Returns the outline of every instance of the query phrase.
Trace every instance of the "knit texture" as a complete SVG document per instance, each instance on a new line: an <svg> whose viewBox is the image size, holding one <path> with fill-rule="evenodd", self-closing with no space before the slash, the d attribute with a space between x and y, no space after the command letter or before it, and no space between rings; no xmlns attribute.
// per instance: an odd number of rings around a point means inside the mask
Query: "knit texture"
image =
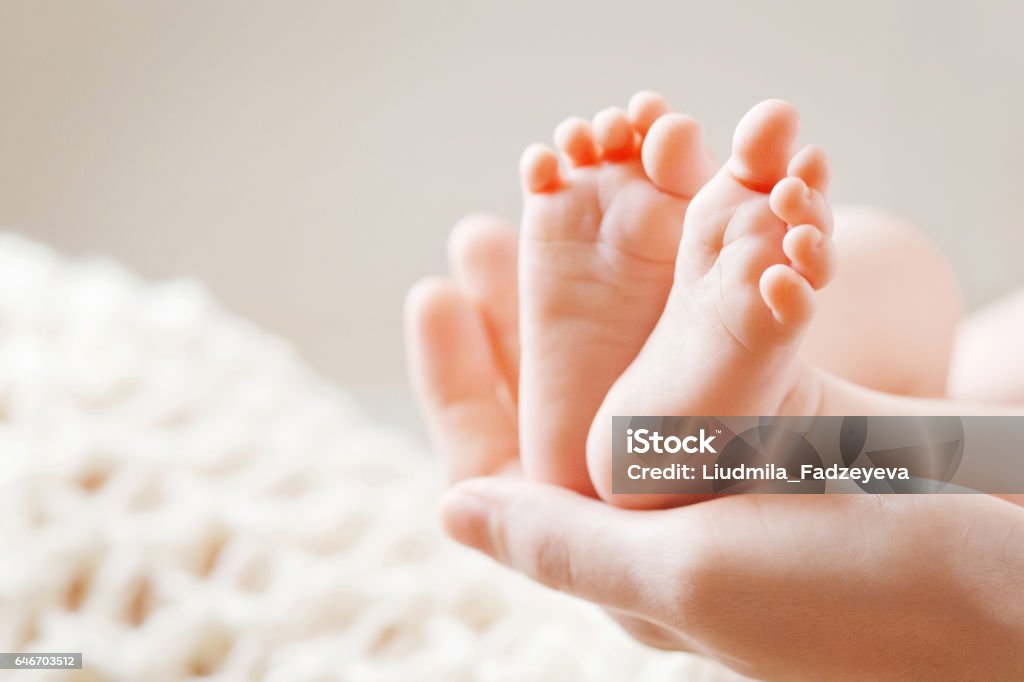
<svg viewBox="0 0 1024 682"><path fill-rule="evenodd" d="M631 640L597 609L536 585L443 538L434 509L442 487L433 456L396 429L364 419L344 392L322 380L304 366L287 344L224 312L192 281L147 284L106 261L69 262L46 248L11 235L0 236L0 518L5 542L0 568L0 651L84 652L86 671L0 672L2 679L107 680L429 681L634 680L731 679L721 668L689 656L651 651Z"/></svg>

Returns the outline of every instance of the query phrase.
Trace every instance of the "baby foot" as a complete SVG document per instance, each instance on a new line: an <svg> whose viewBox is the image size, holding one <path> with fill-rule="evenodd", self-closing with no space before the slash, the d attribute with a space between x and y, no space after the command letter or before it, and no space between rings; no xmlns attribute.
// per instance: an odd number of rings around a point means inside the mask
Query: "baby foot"
<svg viewBox="0 0 1024 682"><path fill-rule="evenodd" d="M573 117L557 127L554 138L567 168L561 169L555 152L541 145L530 146L523 155L520 168L525 203L520 251L521 317L520 433L525 471L530 477L593 495L584 457L587 432L604 395L638 353L661 313L672 282L683 219L691 199L715 169L694 119L669 112L664 99L653 93L640 93L632 98L627 111L608 109L597 114L592 123Z"/></svg>
<svg viewBox="0 0 1024 682"><path fill-rule="evenodd" d="M687 500L682 496L611 494L611 425L613 415L740 415L815 414L818 407L806 366L797 359L799 341L813 315L814 290L823 287L833 275L837 256L831 241L832 215L824 195L828 178L828 160L819 148L810 146L793 155L799 124L798 112L788 103L772 99L755 106L736 127L731 158L694 198L686 215L673 287L657 325L638 356L609 392L596 418L588 442L588 463L592 479L600 497L623 506L666 506Z"/></svg>

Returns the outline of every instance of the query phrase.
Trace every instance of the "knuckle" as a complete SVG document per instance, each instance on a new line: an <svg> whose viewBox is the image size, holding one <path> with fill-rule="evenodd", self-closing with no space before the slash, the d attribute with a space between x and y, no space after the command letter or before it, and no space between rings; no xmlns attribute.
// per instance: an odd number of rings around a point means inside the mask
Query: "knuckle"
<svg viewBox="0 0 1024 682"><path fill-rule="evenodd" d="M705 542L699 537L688 538L685 548L681 550L672 586L671 602L678 625L684 629L693 632L701 631L709 618L719 611L722 605L721 585L723 573L723 566L711 543Z"/></svg>
<svg viewBox="0 0 1024 682"><path fill-rule="evenodd" d="M576 582L571 552L567 543L561 538L548 532L540 531L535 540L532 553L534 575L547 586L563 591L572 592Z"/></svg>

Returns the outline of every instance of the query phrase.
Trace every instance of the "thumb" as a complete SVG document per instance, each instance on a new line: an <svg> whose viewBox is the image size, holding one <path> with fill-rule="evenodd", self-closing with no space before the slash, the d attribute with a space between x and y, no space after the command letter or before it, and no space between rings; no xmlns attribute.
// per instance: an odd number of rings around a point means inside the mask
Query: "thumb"
<svg viewBox="0 0 1024 682"><path fill-rule="evenodd" d="M518 479L487 477L466 480L449 489L441 504L442 524L454 539L477 550L547 586L610 608L645 616L666 617L666 606L677 603L672 592L683 576L673 560L679 553L663 551L661 512L639 512L619 509L565 489Z"/></svg>

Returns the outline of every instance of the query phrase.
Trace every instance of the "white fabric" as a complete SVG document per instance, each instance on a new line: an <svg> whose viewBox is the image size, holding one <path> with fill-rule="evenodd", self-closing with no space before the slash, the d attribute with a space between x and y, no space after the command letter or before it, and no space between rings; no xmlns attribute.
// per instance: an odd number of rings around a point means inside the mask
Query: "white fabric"
<svg viewBox="0 0 1024 682"><path fill-rule="evenodd" d="M431 458L400 433L362 418L343 392L326 384L304 367L285 343L219 310L200 287L185 280L150 286L107 262L72 263L16 236L0 236L0 519L4 554L0 562L0 651L84 651L89 676L79 671L18 673L17 679L172 681L198 675L207 680L327 681L490 680L644 680L725 679L722 669L689 656L649 651L626 637L596 609L539 587L442 538L434 511L441 484Z"/></svg>

